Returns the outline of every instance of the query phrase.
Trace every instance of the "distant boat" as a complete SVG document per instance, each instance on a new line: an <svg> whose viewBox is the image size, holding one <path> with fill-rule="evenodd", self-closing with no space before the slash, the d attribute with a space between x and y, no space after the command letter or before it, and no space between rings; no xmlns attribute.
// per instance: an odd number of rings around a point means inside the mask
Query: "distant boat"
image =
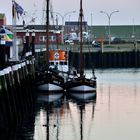
<svg viewBox="0 0 140 140"><path fill-rule="evenodd" d="M83 28L82 25L83 13L82 4L82 0L80 0L80 64L79 73L77 73L78 69L77 71L73 71L73 78L72 76L68 78L67 83L66 81L65 86L66 90L70 93L69 94L76 96L82 96L84 98L88 98L92 96L96 97L96 78L94 73L94 69L92 69L92 73L94 75L90 78L87 78L85 74L84 68L84 64L83 49L82 51L83 47L83 37L82 32Z"/></svg>

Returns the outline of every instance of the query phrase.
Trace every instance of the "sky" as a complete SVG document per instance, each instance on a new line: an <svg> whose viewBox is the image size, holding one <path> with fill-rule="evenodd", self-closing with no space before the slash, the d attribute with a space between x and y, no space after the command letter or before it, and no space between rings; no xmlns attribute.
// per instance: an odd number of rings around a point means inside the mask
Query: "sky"
<svg viewBox="0 0 140 140"><path fill-rule="evenodd" d="M88 22L88 25L108 25L108 18L106 14L102 13L100 13L100 11L104 11L109 14L114 11L119 10L119 12L116 12L111 15L111 22L110 20L111 25L140 25L140 13L139 15L140 0L115 0L117 1L109 0L83 0L83 2L84 20ZM42 24L44 20L43 16L45 4L45 0L16 0L16 1L26 12L26 16L21 17L17 20L17 24L21 24L23 20L24 19L27 24ZM52 8L54 13L54 17L56 17L55 11L56 12L57 12L63 16L58 16L58 20L59 24L62 24L62 18L66 13L71 12L64 17L64 21L78 21L80 0L50 0L52 3ZM12 0L0 0L0 13L5 13L7 18L7 25L12 24L12 13L11 15L12 7ZM32 22L33 17L35 20L35 22ZM72 11L77 11L73 14Z"/></svg>

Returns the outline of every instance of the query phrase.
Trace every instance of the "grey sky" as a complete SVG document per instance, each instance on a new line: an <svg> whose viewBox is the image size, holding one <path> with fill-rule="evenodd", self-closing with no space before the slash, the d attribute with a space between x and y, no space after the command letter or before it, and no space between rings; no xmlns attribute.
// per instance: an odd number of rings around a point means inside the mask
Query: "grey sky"
<svg viewBox="0 0 140 140"><path fill-rule="evenodd" d="M111 24L114 25L131 25L135 24L136 25L140 25L140 16L139 12L140 0L114 0L116 1L110 0L83 0L83 7L85 20L88 21L89 26L90 25L107 25L108 23L108 19L106 15L102 13L100 13L101 10L106 11L109 15L112 11L116 10L118 10L121 12L115 13L111 16ZM26 17L24 17L27 22L30 22L32 17L37 17L35 21L36 24L41 24L43 19L44 0L16 0L17 3L22 6L24 10L28 13ZM76 10L76 13L72 13L67 15L64 20L78 21L79 9L79 1L81 0L51 0L53 5L53 10L54 12L58 12L62 15L63 15L68 12ZM11 24L12 18L11 10L12 0L0 0L0 11L1 13L5 13L7 18L7 24ZM62 18L60 16L59 18L59 24L63 23L62 22ZM22 17L18 22L20 24L22 21Z"/></svg>

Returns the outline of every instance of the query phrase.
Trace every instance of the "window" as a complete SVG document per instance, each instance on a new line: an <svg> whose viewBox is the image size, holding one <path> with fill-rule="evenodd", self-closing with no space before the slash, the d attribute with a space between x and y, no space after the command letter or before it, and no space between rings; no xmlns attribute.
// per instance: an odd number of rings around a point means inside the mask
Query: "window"
<svg viewBox="0 0 140 140"><path fill-rule="evenodd" d="M60 65L63 65L63 62L60 62Z"/></svg>
<svg viewBox="0 0 140 140"><path fill-rule="evenodd" d="M54 62L50 62L50 65L54 65Z"/></svg>
<svg viewBox="0 0 140 140"><path fill-rule="evenodd" d="M49 41L53 40L52 39L50 35L49 37Z"/></svg>
<svg viewBox="0 0 140 140"><path fill-rule="evenodd" d="M39 41L41 42L45 42L46 40L46 36L39 36ZM56 36L49 36L49 41L56 41Z"/></svg>
<svg viewBox="0 0 140 140"><path fill-rule="evenodd" d="M41 42L45 42L46 41L45 36L39 36L39 41Z"/></svg>
<svg viewBox="0 0 140 140"><path fill-rule="evenodd" d="M49 36L49 41L56 41L56 36Z"/></svg>
<svg viewBox="0 0 140 140"><path fill-rule="evenodd" d="M52 41L56 41L56 36L52 36Z"/></svg>
<svg viewBox="0 0 140 140"><path fill-rule="evenodd" d="M65 65L67 65L67 62L64 62Z"/></svg>

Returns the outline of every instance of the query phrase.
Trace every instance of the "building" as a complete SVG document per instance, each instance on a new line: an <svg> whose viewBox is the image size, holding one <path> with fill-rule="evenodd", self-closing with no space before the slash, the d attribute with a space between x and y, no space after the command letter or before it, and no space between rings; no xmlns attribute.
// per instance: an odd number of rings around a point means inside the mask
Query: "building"
<svg viewBox="0 0 140 140"><path fill-rule="evenodd" d="M46 45L46 37L47 35L46 30L46 26L44 25L29 25L26 27L21 26L23 25L17 25L16 32L17 32L16 35L17 33L17 38L21 39L23 43L25 41L25 37L27 32L29 33L29 42L33 41L32 40L32 34L34 31L35 35L35 45L37 49L39 47L44 48ZM61 44L62 42L62 33L61 26L58 26L60 27L56 30L55 26L50 26L49 29L49 44Z"/></svg>
<svg viewBox="0 0 140 140"><path fill-rule="evenodd" d="M78 21L66 21L65 23L64 34L68 34L72 32L76 32L78 34L80 30L80 22ZM88 30L88 26L86 21L83 21L82 24L84 33L85 32L89 31Z"/></svg>
<svg viewBox="0 0 140 140"><path fill-rule="evenodd" d="M1 13L0 14L0 26L6 26L6 18L5 14Z"/></svg>
<svg viewBox="0 0 140 140"><path fill-rule="evenodd" d="M31 42L32 38L32 32L34 31L36 35L35 39L35 43L36 47L41 47L39 46L45 47L46 41L46 26L44 25L30 25L27 27L23 27L23 25L17 25L17 37L22 40L23 43L25 38L25 36L28 29L29 35L29 42ZM111 37L121 38L122 39L126 41L130 41L135 39L138 41L140 41L140 25L114 25L112 26L111 24ZM94 37L92 38L94 39L103 40L107 40L108 38L108 26L89 26L88 27L87 22L82 23L84 24L83 30L87 32ZM62 26L59 25L57 31L55 25L50 25L49 30L49 44L62 44L63 37L62 30ZM64 35L65 35L69 32L74 32L79 31L79 22L66 22L64 28ZM34 30L33 28L34 26ZM9 27L10 29L10 26Z"/></svg>
<svg viewBox="0 0 140 140"><path fill-rule="evenodd" d="M140 41L140 25L112 25L111 24L110 29L111 38L121 38L123 40L127 41L131 41L135 39L136 40ZM99 40L108 40L108 38L109 26L107 25L100 25L92 26L88 26L87 22L83 22L83 31L87 32L91 37L92 35L91 39L92 38ZM72 32L76 32L78 36L80 24L80 22L71 21L67 22L69 21L65 22L64 34L70 34Z"/></svg>

